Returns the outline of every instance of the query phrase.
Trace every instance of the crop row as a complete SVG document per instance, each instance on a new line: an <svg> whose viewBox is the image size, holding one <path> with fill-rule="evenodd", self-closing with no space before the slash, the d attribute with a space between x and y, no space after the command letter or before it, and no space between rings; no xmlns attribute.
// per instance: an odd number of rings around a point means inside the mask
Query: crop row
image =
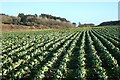
<svg viewBox="0 0 120 80"><path fill-rule="evenodd" d="M79 30L72 30L54 31L46 32L48 31L42 32L38 32L10 33L5 33L3 34L2 45L2 56L0 56L1 60L2 58L2 63L0 63L2 66L2 72L1 72L3 79L17 80L22 79L28 79L37 80L44 79L48 80L75 79L92 79L90 80L97 79L105 80L108 79L120 79L120 58L119 60L120 54L120 47L119 34L116 32L117 30L116 26L115 29L111 28L100 28L96 29L92 28L93 29ZM112 34L111 35L111 30L113 30Z"/></svg>

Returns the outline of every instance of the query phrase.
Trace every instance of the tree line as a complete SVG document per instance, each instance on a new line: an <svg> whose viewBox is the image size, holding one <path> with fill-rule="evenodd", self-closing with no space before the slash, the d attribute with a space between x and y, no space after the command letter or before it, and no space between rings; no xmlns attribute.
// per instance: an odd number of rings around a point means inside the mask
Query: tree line
<svg viewBox="0 0 120 80"><path fill-rule="evenodd" d="M103 22L97 26L120 26L120 20L116 21L111 21Z"/></svg>
<svg viewBox="0 0 120 80"><path fill-rule="evenodd" d="M35 14L33 15L29 14L25 15L24 13L19 13L18 16L11 16L4 14L0 14L0 15L2 18L2 23L4 24L8 24L23 25L30 26L41 27L45 26L50 27L75 27L76 25L76 23L72 23L66 19L64 18L54 16L47 14L43 14L39 15Z"/></svg>

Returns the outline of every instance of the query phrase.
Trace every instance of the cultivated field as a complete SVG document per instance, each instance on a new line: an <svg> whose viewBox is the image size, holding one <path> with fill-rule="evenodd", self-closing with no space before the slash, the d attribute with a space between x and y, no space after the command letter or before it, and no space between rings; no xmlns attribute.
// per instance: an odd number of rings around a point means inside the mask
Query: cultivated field
<svg viewBox="0 0 120 80"><path fill-rule="evenodd" d="M0 56L0 58L4 61L1 63L3 69L1 73L2 74L4 79L13 80L42 80L95 80L99 80L97 79L104 80L119 80L120 78L120 37L119 30L120 32L120 27L105 27L101 28L81 28L69 29L59 30L39 31L34 31L28 32L30 31L24 32L9 32L3 33L2 42L2 50L3 56Z"/></svg>

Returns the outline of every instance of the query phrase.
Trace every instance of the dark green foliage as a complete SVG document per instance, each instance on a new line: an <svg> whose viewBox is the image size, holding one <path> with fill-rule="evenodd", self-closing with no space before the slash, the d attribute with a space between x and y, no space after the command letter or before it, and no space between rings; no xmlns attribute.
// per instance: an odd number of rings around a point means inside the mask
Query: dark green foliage
<svg viewBox="0 0 120 80"><path fill-rule="evenodd" d="M112 26L119 25L120 27L120 20L116 21L113 21L103 22L99 25L97 26Z"/></svg>
<svg viewBox="0 0 120 80"><path fill-rule="evenodd" d="M69 21L64 18L54 16L47 14L41 14L40 17L45 18L54 19L55 20L59 19L60 21L69 22Z"/></svg>

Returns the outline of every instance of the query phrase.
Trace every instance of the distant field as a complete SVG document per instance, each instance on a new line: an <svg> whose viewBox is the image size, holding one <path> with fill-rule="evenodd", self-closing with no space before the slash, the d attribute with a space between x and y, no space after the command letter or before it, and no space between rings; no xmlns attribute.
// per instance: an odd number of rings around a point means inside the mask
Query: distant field
<svg viewBox="0 0 120 80"><path fill-rule="evenodd" d="M0 32L18 32L31 31L35 31L48 30L52 30L65 29L62 27L55 27L51 28L47 26L44 26L40 28L41 27L37 28L38 27L33 28L32 26L18 25L8 24L0 24Z"/></svg>
<svg viewBox="0 0 120 80"><path fill-rule="evenodd" d="M90 28L75 28L59 30L34 31L12 32L3 32L2 36L2 50L3 56L0 56L0 57L3 61L2 65L3 71L1 72L1 76L3 73L3 79L8 80L6 79L13 80L87 80L99 80L97 79L104 80L119 80L120 78L120 37L119 30L120 32L120 27L92 27Z"/></svg>

